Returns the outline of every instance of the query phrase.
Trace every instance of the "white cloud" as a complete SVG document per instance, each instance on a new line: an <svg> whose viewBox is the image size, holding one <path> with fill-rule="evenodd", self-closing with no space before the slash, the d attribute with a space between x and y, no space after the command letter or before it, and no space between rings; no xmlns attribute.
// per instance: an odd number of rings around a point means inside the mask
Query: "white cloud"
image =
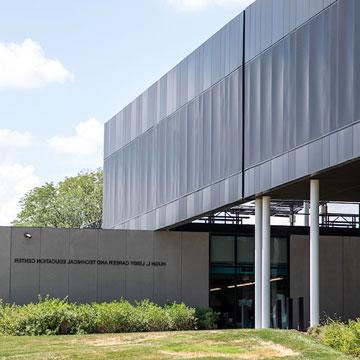
<svg viewBox="0 0 360 360"><path fill-rule="evenodd" d="M175 7L185 10L193 11L197 11L202 10L208 7L213 5L225 7L237 6L241 6L242 10L256 0L168 0L169 3Z"/></svg>
<svg viewBox="0 0 360 360"><path fill-rule="evenodd" d="M63 83L69 80L73 80L73 76L62 64L59 60L47 58L43 50L39 44L30 39L26 39L21 44L11 43L0 43L0 88L13 88L28 89L41 87L48 83Z"/></svg>
<svg viewBox="0 0 360 360"><path fill-rule="evenodd" d="M39 185L39 179L35 174L35 168L31 165L23 165L15 163L15 164L0 165L0 226L10 225L11 221L15 219L20 209L19 205L19 201L23 195L34 187Z"/></svg>
<svg viewBox="0 0 360 360"><path fill-rule="evenodd" d="M98 155L102 152L103 136L103 125L93 117L88 120L80 123L76 126L75 131L75 135L66 137L58 136L51 138L48 142L51 147L57 152L61 154L65 154L78 156L83 155Z"/></svg>
<svg viewBox="0 0 360 360"><path fill-rule="evenodd" d="M25 147L31 145L33 142L33 137L31 133L30 132L26 132L20 133L20 132L8 129L0 129L0 148L1 146L12 147Z"/></svg>

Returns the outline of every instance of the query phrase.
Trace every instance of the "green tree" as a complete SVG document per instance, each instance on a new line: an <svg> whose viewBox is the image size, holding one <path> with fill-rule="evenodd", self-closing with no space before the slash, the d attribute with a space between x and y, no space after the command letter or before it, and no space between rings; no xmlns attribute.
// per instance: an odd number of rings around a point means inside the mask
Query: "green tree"
<svg viewBox="0 0 360 360"><path fill-rule="evenodd" d="M59 228L79 228L98 221L102 219L103 177L103 171L99 169L91 172L81 172L76 176L67 178L55 185L52 183L47 183L43 186L37 187L28 192L20 201L21 210L12 224L18 226L54 227Z"/></svg>

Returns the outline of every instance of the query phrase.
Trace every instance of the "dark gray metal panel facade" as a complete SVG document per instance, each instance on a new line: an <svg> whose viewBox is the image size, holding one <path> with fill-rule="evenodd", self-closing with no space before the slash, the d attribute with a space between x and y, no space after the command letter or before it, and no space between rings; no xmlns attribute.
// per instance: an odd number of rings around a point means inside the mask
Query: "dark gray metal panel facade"
<svg viewBox="0 0 360 360"><path fill-rule="evenodd" d="M148 89L105 124L105 159L112 154L184 106L241 66L243 55L243 14L241 14L226 25Z"/></svg>
<svg viewBox="0 0 360 360"><path fill-rule="evenodd" d="M359 136L360 104L359 94L360 86L360 3L356 0L339 0L295 31L285 37L246 65L245 74L245 113L245 197L266 191L275 187L322 170L359 156Z"/></svg>
<svg viewBox="0 0 360 360"><path fill-rule="evenodd" d="M359 156L360 112L359 90L360 82L360 2L356 0L258 0L217 33L108 122L105 126L105 177L104 226L108 228L157 229L173 225L235 202L243 201L279 186Z"/></svg>
<svg viewBox="0 0 360 360"><path fill-rule="evenodd" d="M105 179L104 212L104 227L135 229L155 229L167 226L224 205L223 201L233 202L242 197L242 95L243 31L244 26L242 13L229 23L123 110L105 124L105 158L104 165Z"/></svg>
<svg viewBox="0 0 360 360"><path fill-rule="evenodd" d="M258 0L253 3L245 10L246 16L246 22L245 37L246 35L245 54L246 62L250 61L285 36L300 27L310 19L319 13L337 0Z"/></svg>

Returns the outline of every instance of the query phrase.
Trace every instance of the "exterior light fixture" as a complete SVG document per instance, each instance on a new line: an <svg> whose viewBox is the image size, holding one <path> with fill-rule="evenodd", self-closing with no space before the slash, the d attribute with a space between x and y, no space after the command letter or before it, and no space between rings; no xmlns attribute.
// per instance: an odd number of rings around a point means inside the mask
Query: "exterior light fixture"
<svg viewBox="0 0 360 360"><path fill-rule="evenodd" d="M29 233L24 233L24 237L27 239L31 239L32 237L33 236Z"/></svg>

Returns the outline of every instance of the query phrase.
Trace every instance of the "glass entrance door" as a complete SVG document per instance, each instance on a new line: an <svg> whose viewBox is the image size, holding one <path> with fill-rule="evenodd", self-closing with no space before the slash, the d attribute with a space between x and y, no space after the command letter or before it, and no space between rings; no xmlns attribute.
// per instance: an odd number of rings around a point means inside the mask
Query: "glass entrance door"
<svg viewBox="0 0 360 360"><path fill-rule="evenodd" d="M229 327L254 328L254 293L255 289L254 276L254 237L233 235L229 236L219 235L212 235L210 238L210 306L216 311L221 312L221 319L220 326L225 328ZM273 237L271 240L271 319L272 327L279 327L286 328L287 324L286 307L285 305L289 290L288 271L288 239L284 237ZM280 320L277 309L280 305L281 315ZM278 325L279 320L281 324Z"/></svg>

